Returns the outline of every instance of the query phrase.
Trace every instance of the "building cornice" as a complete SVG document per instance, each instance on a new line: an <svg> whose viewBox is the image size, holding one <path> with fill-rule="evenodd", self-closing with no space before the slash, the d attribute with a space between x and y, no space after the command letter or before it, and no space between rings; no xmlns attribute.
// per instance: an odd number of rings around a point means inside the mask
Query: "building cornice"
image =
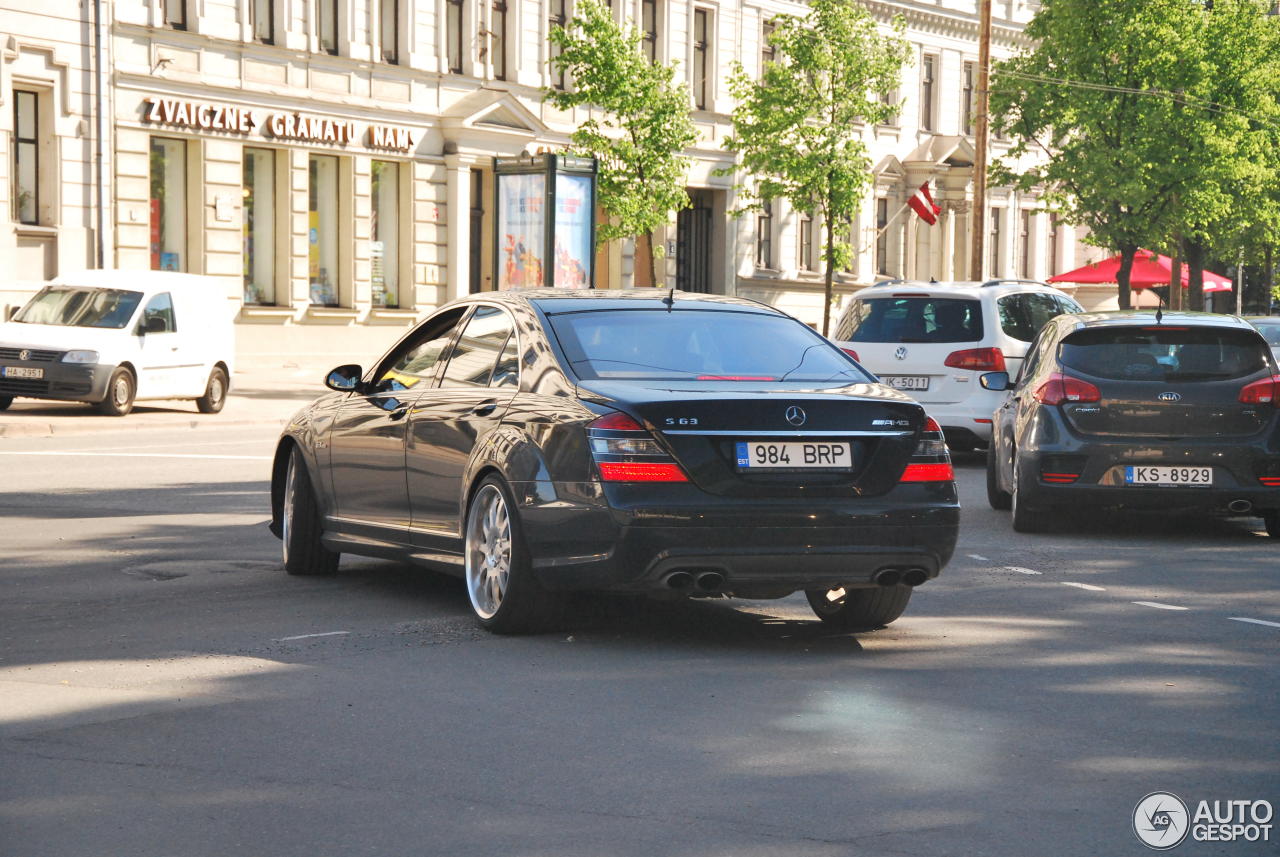
<svg viewBox="0 0 1280 857"><path fill-rule="evenodd" d="M901 0L860 0L877 20L887 24L900 15L906 22L909 29L947 36L960 37L977 42L979 34L979 22L976 16L932 8L926 8ZM1024 25L1010 21L992 21L992 42L1014 50L1028 46L1032 43L1024 34Z"/></svg>

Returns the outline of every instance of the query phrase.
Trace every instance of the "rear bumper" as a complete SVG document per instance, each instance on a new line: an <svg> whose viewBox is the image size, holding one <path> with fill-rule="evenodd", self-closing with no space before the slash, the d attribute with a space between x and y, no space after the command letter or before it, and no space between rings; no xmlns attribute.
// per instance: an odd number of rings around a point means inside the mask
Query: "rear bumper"
<svg viewBox="0 0 1280 857"><path fill-rule="evenodd" d="M558 590L579 589L649 592L670 592L666 578L675 571L716 572L725 580L715 591L738 595L776 596L803 589L871 586L878 570L919 568L935 578L954 553L960 512L952 483L901 486L885 497L813 501L730 502L687 485L634 486L612 492L610 504L555 504L522 508L522 520L535 571L545 587ZM686 502L700 494L702 506ZM570 519L573 533L565 532Z"/></svg>

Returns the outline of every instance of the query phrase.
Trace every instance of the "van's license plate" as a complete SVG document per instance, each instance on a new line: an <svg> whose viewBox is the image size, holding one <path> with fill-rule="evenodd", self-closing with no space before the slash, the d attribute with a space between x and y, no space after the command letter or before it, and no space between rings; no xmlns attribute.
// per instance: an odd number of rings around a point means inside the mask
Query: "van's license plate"
<svg viewBox="0 0 1280 857"><path fill-rule="evenodd" d="M896 389L906 390L925 391L929 389L930 376L903 376L885 375L879 377L880 382Z"/></svg>
<svg viewBox="0 0 1280 857"><path fill-rule="evenodd" d="M737 468L754 470L771 469L806 469L851 470L853 464L850 444L811 441L801 442L736 442Z"/></svg>
<svg viewBox="0 0 1280 857"><path fill-rule="evenodd" d="M7 378L42 379L44 369L40 368L17 367L13 366L7 366L0 368L0 374Z"/></svg>
<svg viewBox="0 0 1280 857"><path fill-rule="evenodd" d="M1125 480L1127 484L1138 485L1153 485L1187 487L1210 487L1213 483L1213 467L1143 466L1125 466Z"/></svg>

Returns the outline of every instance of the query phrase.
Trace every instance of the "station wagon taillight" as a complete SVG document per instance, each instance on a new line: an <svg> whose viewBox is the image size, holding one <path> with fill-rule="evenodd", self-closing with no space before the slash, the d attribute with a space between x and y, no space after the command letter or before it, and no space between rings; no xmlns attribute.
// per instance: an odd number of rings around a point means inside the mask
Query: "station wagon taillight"
<svg viewBox="0 0 1280 857"><path fill-rule="evenodd" d="M1006 363L1002 351L998 348L986 348L970 349L953 352L947 356L944 362L945 366L960 369L983 372L1002 372L1007 371Z"/></svg>
<svg viewBox="0 0 1280 857"><path fill-rule="evenodd" d="M1101 391L1094 385L1081 379L1057 372L1050 375L1047 381L1035 391L1034 397L1038 402L1048 405L1059 405L1064 403L1093 402L1101 401Z"/></svg>
<svg viewBox="0 0 1280 857"><path fill-rule="evenodd" d="M941 428L933 418L927 418L924 431L899 481L904 482L945 482L954 481L954 472Z"/></svg>
<svg viewBox="0 0 1280 857"><path fill-rule="evenodd" d="M588 442L603 482L687 482L688 478L682 469L643 426L625 413L615 412L598 418L587 425Z"/></svg>
<svg viewBox="0 0 1280 857"><path fill-rule="evenodd" d="M855 350L848 348L841 347L840 350L849 356L856 361L861 362L858 354Z"/></svg>
<svg viewBox="0 0 1280 857"><path fill-rule="evenodd" d="M1274 407L1280 407L1280 375L1274 375L1251 383L1242 388L1239 395L1239 402L1247 404L1270 404Z"/></svg>

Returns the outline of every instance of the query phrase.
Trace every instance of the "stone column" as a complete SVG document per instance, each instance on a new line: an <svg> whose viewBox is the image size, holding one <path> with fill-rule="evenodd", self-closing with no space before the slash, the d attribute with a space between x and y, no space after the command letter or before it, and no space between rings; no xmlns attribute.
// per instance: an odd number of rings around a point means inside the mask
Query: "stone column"
<svg viewBox="0 0 1280 857"><path fill-rule="evenodd" d="M446 300L452 300L467 294L469 289L469 245L470 169L459 154L445 156L446 172L446 248L445 253L446 275Z"/></svg>

